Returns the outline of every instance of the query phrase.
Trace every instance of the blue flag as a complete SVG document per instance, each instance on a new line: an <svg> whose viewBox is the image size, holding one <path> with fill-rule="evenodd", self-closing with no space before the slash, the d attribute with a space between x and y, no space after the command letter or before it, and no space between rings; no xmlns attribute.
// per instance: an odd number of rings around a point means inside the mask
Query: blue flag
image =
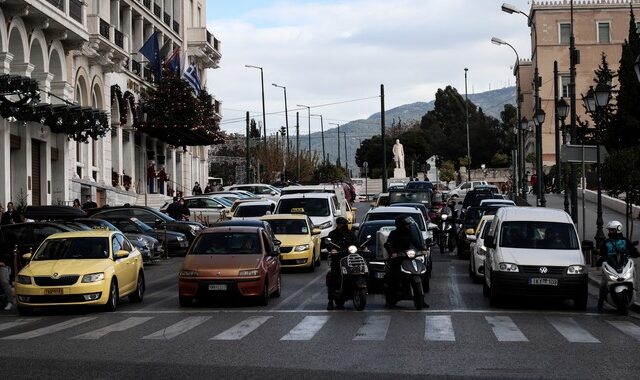
<svg viewBox="0 0 640 380"><path fill-rule="evenodd" d="M194 91L197 97L198 96L199 96L201 89L200 79L198 73L196 66L192 63L183 74L183 78L190 84Z"/></svg>
<svg viewBox="0 0 640 380"><path fill-rule="evenodd" d="M180 60L180 47L177 47L172 54L167 60L165 64L171 71L175 73L179 73L180 71L180 65L181 61Z"/></svg>
<svg viewBox="0 0 640 380"><path fill-rule="evenodd" d="M158 36L156 31L151 36L145 43L139 51L143 56L147 58L156 78L159 79L162 77L161 66L161 61L160 54Z"/></svg>

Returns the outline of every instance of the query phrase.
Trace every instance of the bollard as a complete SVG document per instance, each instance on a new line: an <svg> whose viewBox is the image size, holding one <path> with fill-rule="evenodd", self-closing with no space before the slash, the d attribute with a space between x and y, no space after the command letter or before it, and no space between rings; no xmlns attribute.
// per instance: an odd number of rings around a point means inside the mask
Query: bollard
<svg viewBox="0 0 640 380"><path fill-rule="evenodd" d="M585 262L592 267L596 267L597 261L596 255L594 252L594 245L593 241L589 240L583 240L581 246L582 244L582 252L585 259Z"/></svg>

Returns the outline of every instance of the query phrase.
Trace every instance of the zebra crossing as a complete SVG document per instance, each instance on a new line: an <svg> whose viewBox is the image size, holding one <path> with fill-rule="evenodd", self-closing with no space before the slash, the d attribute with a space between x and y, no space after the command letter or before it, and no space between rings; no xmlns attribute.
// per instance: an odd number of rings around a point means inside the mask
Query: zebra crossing
<svg viewBox="0 0 640 380"><path fill-rule="evenodd" d="M424 330L423 341L428 342L455 342L473 332L486 328L498 343L530 343L540 338L530 328L525 333L513 316L505 315L485 315L479 325L460 315L422 315L407 321L398 315L361 313L349 315L296 315L292 318L285 318L281 315L269 315L249 316L241 314L234 315L232 319L238 318L229 328L228 320L221 322L209 315L188 316L150 333L140 334L140 340L170 340L177 339L190 332L197 332L197 337L211 341L240 341L263 336L261 329L281 329L283 325L290 330L279 338L280 342L295 341L311 341L336 318L335 325L343 325L346 317L351 324L356 323L360 326L346 337L353 341L381 342L386 340L391 331L415 322L416 318L422 320L421 326ZM119 333L135 334L135 329L151 324L155 326L164 324L163 316L144 316L128 317L115 321L110 316L81 316L55 323L47 324L47 318L19 318L7 321L0 321L0 341L26 341L50 336L54 334L66 334L62 339L79 340L93 340L106 339ZM598 336L609 334L620 334L640 343L640 323L631 320L582 317L578 319L570 316L538 316L534 324L539 328L546 328L557 335L558 339L570 343L594 344L602 343ZM90 330L93 323L101 326Z"/></svg>

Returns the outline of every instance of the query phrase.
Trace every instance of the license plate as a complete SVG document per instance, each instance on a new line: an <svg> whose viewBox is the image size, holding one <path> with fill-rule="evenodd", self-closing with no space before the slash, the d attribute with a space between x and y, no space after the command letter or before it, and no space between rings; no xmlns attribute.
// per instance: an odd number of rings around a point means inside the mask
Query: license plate
<svg viewBox="0 0 640 380"><path fill-rule="evenodd" d="M558 285L558 281L557 279L543 278L530 278L529 280L529 284L532 285L539 285L556 286Z"/></svg>
<svg viewBox="0 0 640 380"><path fill-rule="evenodd" d="M51 289L44 289L44 294L47 295L63 295L63 289L61 288L53 288Z"/></svg>
<svg viewBox="0 0 640 380"><path fill-rule="evenodd" d="M377 272L375 275L375 276L377 279L381 279L385 277L385 273L383 272Z"/></svg>
<svg viewBox="0 0 640 380"><path fill-rule="evenodd" d="M213 291L223 291L227 290L227 285L225 284L211 284L208 286L208 290Z"/></svg>

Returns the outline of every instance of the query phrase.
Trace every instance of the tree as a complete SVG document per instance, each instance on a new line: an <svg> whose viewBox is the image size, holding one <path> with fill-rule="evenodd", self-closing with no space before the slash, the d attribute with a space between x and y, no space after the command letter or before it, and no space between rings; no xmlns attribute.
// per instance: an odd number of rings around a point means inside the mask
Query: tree
<svg viewBox="0 0 640 380"><path fill-rule="evenodd" d="M508 155L503 153L497 152L496 152L492 158L491 161L491 166L495 168L501 168L508 167L510 163L510 160Z"/></svg>
<svg viewBox="0 0 640 380"><path fill-rule="evenodd" d="M330 162L326 164L322 164L317 167L314 174L314 178L315 182L331 182L344 181L348 176L345 169L331 164Z"/></svg>
<svg viewBox="0 0 640 380"><path fill-rule="evenodd" d="M640 147L636 146L617 150L611 153L602 166L602 180L603 188L609 191L610 195L617 196L624 194L627 207L627 227L629 219L633 219L631 205L640 203Z"/></svg>
<svg viewBox="0 0 640 380"><path fill-rule="evenodd" d="M453 162L451 161L444 161L439 170L440 181L448 183L455 180L455 167Z"/></svg>
<svg viewBox="0 0 640 380"><path fill-rule="evenodd" d="M598 112L591 115L594 125L599 125L601 129L601 142L610 149L615 149L615 137L611 135L610 128L615 128L614 125L616 121L616 106L613 102L609 102L607 106L598 110ZM576 132L577 132L576 141L589 145L593 145L597 143L596 129L590 127L589 121L583 121L578 116ZM612 83L614 78L617 76L609 67L606 54L602 53L601 58L601 62L599 66L595 71L594 83ZM616 86L611 89L615 90Z"/></svg>
<svg viewBox="0 0 640 380"><path fill-rule="evenodd" d="M259 139L261 136L261 131L257 126L255 119L251 119L250 122L250 128L249 137L252 139Z"/></svg>

